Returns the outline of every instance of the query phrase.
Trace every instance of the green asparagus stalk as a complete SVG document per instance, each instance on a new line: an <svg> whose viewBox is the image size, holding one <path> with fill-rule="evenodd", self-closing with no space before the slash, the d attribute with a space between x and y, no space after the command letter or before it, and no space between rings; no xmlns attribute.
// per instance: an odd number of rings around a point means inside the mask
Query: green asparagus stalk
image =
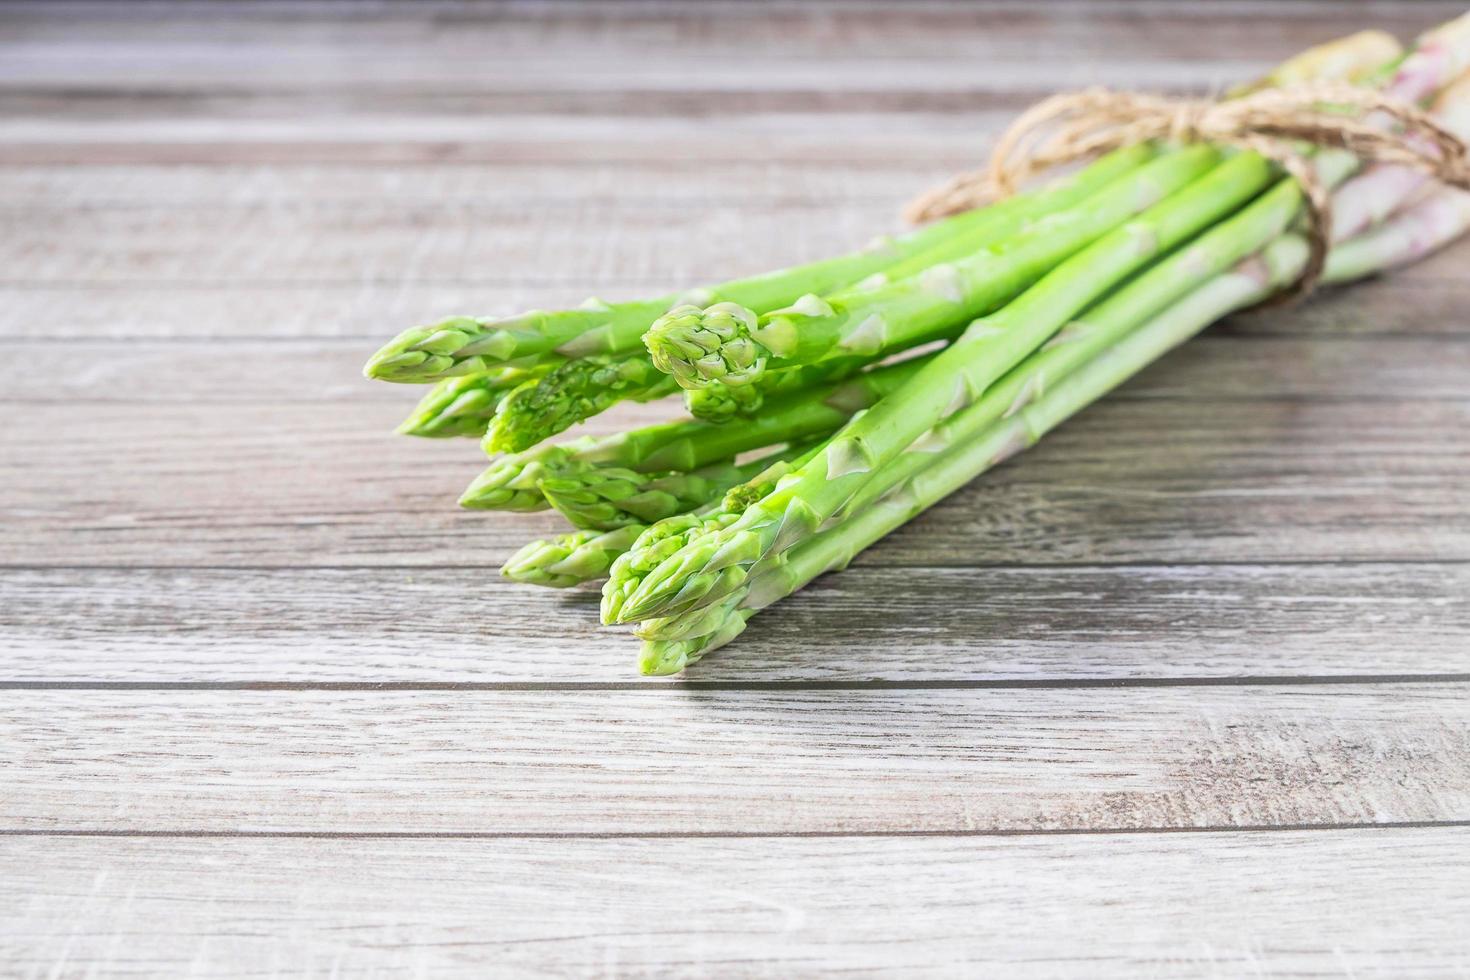
<svg viewBox="0 0 1470 980"><path fill-rule="evenodd" d="M1107 238L1063 265L1002 312L975 322L963 337L926 367L905 389L838 433L824 453L828 469L808 467L769 500L757 503L740 521L715 534L694 540L632 590L620 611L622 621L669 615L715 602L752 573L752 567L811 534L834 514L903 443L923 436L920 418L938 422L959 406L975 401L996 380L1064 323L1081 284L1098 272L1107 280L1108 249L1115 249L1112 259L1128 259L1127 228L1110 244ZM1165 303L1212 270L1269 242L1300 209L1301 191L1294 180L1286 179L1230 221L1140 277L1113 301ZM1344 152L1328 152L1316 156L1319 180L1333 187L1355 170L1356 162ZM1152 210L1154 216L1171 210L1232 167L1246 163L1263 166L1265 162L1247 155L1235 158L1181 194ZM1165 223L1188 218L1190 203ZM1119 322L1136 322L1143 315L1136 311ZM954 392L951 406L943 404L943 393ZM928 407L916 409L915 402L927 398Z"/></svg>
<svg viewBox="0 0 1470 980"><path fill-rule="evenodd" d="M743 501L758 499L770 491L778 479L816 451L818 443L794 458L784 453L745 482L729 489L721 502L708 504L696 514L678 514L663 519L650 526L634 523L611 531L583 530L553 538L532 541L513 555L502 570L502 574L517 581L553 587L564 588L603 577L613 562L637 546L646 547L692 523L699 524L706 516L729 511L731 521L745 505Z"/></svg>
<svg viewBox="0 0 1470 980"><path fill-rule="evenodd" d="M482 436L501 403L518 386L538 376L536 370L503 369L496 371L447 379L438 383L423 397L414 410L395 431L402 434L433 438L466 436L477 437Z"/></svg>
<svg viewBox="0 0 1470 980"><path fill-rule="evenodd" d="M656 370L646 356L635 355L627 357L592 357L568 361L541 377L526 382L512 391L502 402L485 435L483 446L487 453L523 451L624 400L646 401L672 394L678 388L667 376Z"/></svg>
<svg viewBox="0 0 1470 980"><path fill-rule="evenodd" d="M738 417L755 415L771 397L808 388L849 377L871 364L872 360L866 356L826 361L793 369L767 372L760 381L750 385L737 386L719 385L684 390L685 409L695 418L716 423L728 422Z"/></svg>
<svg viewBox="0 0 1470 980"><path fill-rule="evenodd" d="M730 301L752 309L767 310L782 306L809 292L829 292L956 239L965 239L1002 217L1027 210L1029 198L999 203L995 208L965 213L898 236L880 238L867 248L855 253L677 294L613 304L591 299L580 309L553 311L535 310L507 318L452 317L435 324L407 329L375 353L363 371L368 377L397 382L429 382L453 376L478 373L499 365L530 366L550 360L612 355L638 351L649 324L673 307L692 302L701 306ZM1108 160L1102 171L1120 172L1139 156L1122 155Z"/></svg>
<svg viewBox="0 0 1470 980"><path fill-rule="evenodd" d="M527 544L508 559L501 571L502 576L518 582L556 588L567 588L602 577L616 558L623 554L646 528L642 525L630 524L610 531L582 530L547 539L540 539Z"/></svg>
<svg viewBox="0 0 1470 980"><path fill-rule="evenodd" d="M609 530L633 524L649 524L670 516L694 510L720 497L728 490L765 472L771 465L806 454L807 446L784 448L753 461L738 465L728 460L689 472L670 472L651 476L628 469L604 466L586 465L542 480L540 486L547 501L577 528Z"/></svg>
<svg viewBox="0 0 1470 980"><path fill-rule="evenodd" d="M1249 208L1158 265L1091 310L1045 348L1022 363L977 404L938 426L921 451L912 448L888 466L848 505L836 527L760 566L755 574L712 604L645 623L639 632L649 638L641 655L644 672L671 673L738 634L752 612L795 590L826 569L844 566L851 556L913 515L877 517L892 500L935 501L979 471L926 495L923 482L942 470L948 457L967 454L983 463L981 470L1033 443L1048 429L1214 319L1262 301L1301 274L1308 252L1297 235L1280 236L1259 253L1240 260L1233 270L1215 276L1154 317L1149 326L1130 334L1128 318L1142 316L1175 293L1169 286L1216 264L1251 239L1250 227L1267 228L1272 199L1296 190L1292 181L1284 181ZM1444 189L1408 207L1381 228L1333 248L1323 275L1324 283L1343 283L1415 260L1470 231L1470 194ZM1470 85L1455 84L1443 94L1434 108L1453 131L1470 116ZM1349 169L1326 153L1318 164L1329 169L1322 177L1331 185ZM619 599L632 587L615 562L604 596L622 589ZM1334 194L1334 206L1350 205L1365 186L1350 182ZM1072 386L1076 398L1046 396ZM880 526L867 532L857 530L865 519ZM1026 427L1018 430L1012 421L1019 413ZM925 457L938 446L939 462Z"/></svg>
<svg viewBox="0 0 1470 980"><path fill-rule="evenodd" d="M600 356L574 360L537 381L528 383L504 402L487 437L488 450L518 452L603 411L622 400L648 401L675 391L674 381L655 367L649 356L640 350L636 353ZM986 242L1019 228L1037 208L1051 207L1076 197L1088 187L1100 186L1109 177L1137 167L1154 152L1150 147L1136 147L1114 153L1059 187L1002 203L971 222L968 228L866 277L856 289L872 289L892 276L905 277L975 250ZM745 391L718 398L694 399L689 406L692 415L708 420L723 421L759 410L767 391L750 387ZM845 377L873 358L848 358L850 366L826 365L818 380ZM780 381L771 381L770 392L787 390Z"/></svg>
<svg viewBox="0 0 1470 980"><path fill-rule="evenodd" d="M643 339L656 366L674 376L682 387L697 388L713 384L744 385L756 382L768 368L793 367L833 358L870 357L931 340L1016 295L1060 261L1210 169L1219 159L1218 150L1200 146L1169 152L1113 180L1071 206L1050 213L1025 231L1009 234L957 261L935 265L916 275L865 290L855 289L825 298L812 292L788 307L760 317L754 309L727 301L704 308L683 304L658 319ZM1057 194L1073 190L1065 184Z"/></svg>
<svg viewBox="0 0 1470 980"><path fill-rule="evenodd" d="M673 515L649 526L612 565L603 591L602 608L604 621L613 622L622 604L640 579L666 558L675 553L695 534L711 532L730 525L750 503L770 493L787 474L803 465L820 451L822 443L816 443L797 456L776 461L743 483L731 488L719 505L696 512Z"/></svg>
<svg viewBox="0 0 1470 980"><path fill-rule="evenodd" d="M1020 408L1117 341L1141 321L1191 288L1280 235L1300 210L1301 193L1294 180L1283 180L1251 205L1154 266L1058 333L1052 340L987 390L982 397L915 441L898 458L879 467L865 487L832 518L840 521L873 497L925 466L932 455L953 444L977 437L988 426ZM700 551L693 535L685 542L706 565L675 567L687 576L673 596L656 593L661 605L651 606L648 598L671 569L662 567L641 581L619 578L631 572L631 566L615 567L604 596L617 594L618 602L604 602L604 614L621 623L647 617L650 607L664 617L718 602L725 594L741 588L753 572L743 565L719 566ZM1341 179L1347 169L1339 165L1338 171L1321 175L1328 184ZM779 556L755 562L756 567L780 560ZM675 562L689 560L688 551L673 558Z"/></svg>
<svg viewBox="0 0 1470 980"><path fill-rule="evenodd" d="M1016 414L1113 347L1143 320L1283 233L1298 210L1301 198L1295 181L1282 181L1273 191L1230 220L1210 230L1186 248L1168 257L1072 323L985 392L981 399L936 426L879 471L828 522L834 524L850 520L929 465L937 453L985 437L990 428ZM703 573L690 581L679 600L665 604L657 615L668 618L714 606L784 560L779 552L755 563L751 568L737 566ZM637 616L644 586L640 585L624 605L623 619L646 618Z"/></svg>
<svg viewBox="0 0 1470 980"><path fill-rule="evenodd" d="M1259 303L1299 276L1307 261L1308 247L1298 235L1288 234L1197 288L1090 359L1044 395L995 421L977 439L940 440L946 447L916 469L902 466L898 478L866 492L845 520L797 546L718 602L683 615L646 622L639 631L645 638L639 665L645 674L673 674L738 636L751 616L827 571L845 567L853 556L994 465L1037 442L1042 435L1195 333L1231 312ZM1414 260L1470 230L1470 195L1442 190L1392 219L1381 230L1335 247L1324 270L1324 282L1342 283ZM1014 391L1041 390L1024 376L1032 362L1027 362L1008 384ZM1101 317L1090 313L1085 319L1092 334ZM1120 312L1131 303L1104 303Z"/></svg>
<svg viewBox="0 0 1470 980"><path fill-rule="evenodd" d="M679 671L737 636L757 611L798 589L823 572L844 567L855 554L994 465L1035 441L1041 434L1237 304L1234 290L1225 309L1192 295L1116 345L1105 357L1096 357L1040 398L991 426L976 440L949 442L923 466L848 519L796 547L713 606L644 623L638 632L646 639L640 652L640 668L644 674L671 674ZM1270 294L1255 267L1233 274L1249 281L1250 295ZM1294 235L1270 253L1274 259L1290 248L1305 259L1305 243ZM1279 261L1265 270L1276 283L1288 281L1280 270L1291 263Z"/></svg>
<svg viewBox="0 0 1470 980"><path fill-rule="evenodd" d="M712 385L684 389L685 408L694 418L714 422L727 422L741 416L752 416L762 409L769 397L852 376L874 361L874 356L856 355L850 357L830 359L789 369L765 371L754 383L743 385ZM985 244L972 236L961 237L909 259L838 292L837 297L861 295L921 272L927 268L959 257ZM1017 215L1014 222L996 222L990 227L987 238L1021 226L1025 215ZM1092 171L1087 187L1124 163L1132 163L1132 158L1114 158L1107 170ZM1054 193L1037 201L1038 206L1063 202L1066 198ZM1076 193L1079 186L1070 186L1069 193Z"/></svg>
<svg viewBox="0 0 1470 980"><path fill-rule="evenodd" d="M1046 217L1031 230L953 263L944 263L884 287L827 298L807 295L790 307L762 315L728 302L703 310L681 306L660 318L645 338L655 363L689 389L719 383L742 386L755 381L770 367L793 367L856 354L872 357L955 332L966 320L995 309L1066 259L1157 201L1198 178L1220 160L1219 151L1200 145L1170 152L1122 177L1071 209Z"/></svg>
<svg viewBox="0 0 1470 980"><path fill-rule="evenodd" d="M856 412L899 388L928 362L926 358L915 358L867 371L855 377L776 398L755 418L728 424L689 420L653 425L600 438L583 438L559 445L545 444L498 458L471 483L459 500L462 506L477 509L524 511L549 507L540 486L546 481L576 474L591 465L617 467L642 473L669 471L689 472L764 447L803 441L835 431Z"/></svg>
<svg viewBox="0 0 1470 980"><path fill-rule="evenodd" d="M717 382L732 386L745 385L760 377L767 363L777 364L784 360L809 361L842 353L841 343L878 344L881 349L896 349L911 341L913 334L942 328L914 315L915 311L889 306L876 317L851 289L825 299L805 297L790 309L764 314L729 306L707 312L678 308L659 320L644 339L659 366L675 375L684 388L705 388ZM1245 91L1312 78L1363 80L1382 70L1383 63L1397 64L1401 55L1397 41L1380 32L1362 32L1303 52ZM923 273L934 287L951 287L952 269L931 264L923 270L900 267L889 270L889 285L898 280L898 273ZM951 321L952 329L985 309L975 309ZM925 311L942 317L939 308Z"/></svg>
<svg viewBox="0 0 1470 980"><path fill-rule="evenodd" d="M1306 80L1359 79L1386 64L1396 64L1402 52L1396 39L1383 32L1365 31L1309 49L1293 58L1253 85L1242 87L1237 94ZM713 384L685 389L686 409L697 418L721 422L758 411L771 390L788 377L801 386L831 377L845 376L869 358L862 356L818 362L801 368L763 373L761 380L749 385ZM862 294L918 274L944 260L963 257L966 241L959 237L948 244L948 254L941 255L938 248L894 266L829 298L839 301L861 299ZM1043 203L1055 208L1076 200L1054 192ZM1085 185L1072 185L1066 193L1079 196L1085 189Z"/></svg>
<svg viewBox="0 0 1470 980"><path fill-rule="evenodd" d="M996 381L1098 297L1152 261L1222 219L1259 192L1271 180L1274 168L1256 154L1241 153L1066 260L1005 308L972 324L957 341L924 366L909 383L840 430L819 456L788 479L778 491L754 505L732 527L692 542L647 577L622 610L624 620L645 618L703 603L716 585L744 575L758 561L812 535L862 488L872 473L946 417L976 401Z"/></svg>

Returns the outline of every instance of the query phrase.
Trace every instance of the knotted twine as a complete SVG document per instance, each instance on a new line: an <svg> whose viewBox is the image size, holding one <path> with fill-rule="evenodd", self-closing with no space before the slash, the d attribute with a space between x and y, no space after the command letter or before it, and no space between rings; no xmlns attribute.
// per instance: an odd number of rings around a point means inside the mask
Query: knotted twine
<svg viewBox="0 0 1470 980"><path fill-rule="evenodd" d="M1347 150L1363 162L1411 167L1449 186L1470 189L1470 155L1465 144L1417 107L1374 91L1337 83L1319 83L1264 90L1229 100L1173 99L1154 95L1097 88L1050 97L1024 112L1002 135L985 170L961 174L910 202L904 216L916 224L972 209L1014 194L1022 183L1040 173L1068 163L1092 159L1128 145L1160 140L1178 143L1204 142L1252 151L1276 163L1300 185L1304 200L1309 258L1300 278L1281 298L1292 299L1309 294L1320 278L1332 240L1331 196L1301 145Z"/></svg>

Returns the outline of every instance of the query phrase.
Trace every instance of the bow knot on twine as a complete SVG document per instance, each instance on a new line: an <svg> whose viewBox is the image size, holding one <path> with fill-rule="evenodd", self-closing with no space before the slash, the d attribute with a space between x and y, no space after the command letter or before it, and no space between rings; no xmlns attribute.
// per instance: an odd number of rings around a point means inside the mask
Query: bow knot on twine
<svg viewBox="0 0 1470 980"><path fill-rule="evenodd" d="M1309 293L1320 275L1332 240L1330 189L1319 179L1306 146L1346 150L1363 162L1406 166L1423 172L1445 184L1470 190L1470 156L1464 143L1416 107L1374 91L1337 83L1322 83L1263 90L1227 100L1180 99L1095 88L1051 97L1026 110L1001 137L985 170L962 174L918 197L905 210L906 219L918 223L973 209L1014 194L1021 184L1040 173L1065 164L1092 159L1125 146L1152 141L1217 144L1252 151L1275 162L1301 185L1305 204L1306 233L1310 249L1308 264L1290 296Z"/></svg>

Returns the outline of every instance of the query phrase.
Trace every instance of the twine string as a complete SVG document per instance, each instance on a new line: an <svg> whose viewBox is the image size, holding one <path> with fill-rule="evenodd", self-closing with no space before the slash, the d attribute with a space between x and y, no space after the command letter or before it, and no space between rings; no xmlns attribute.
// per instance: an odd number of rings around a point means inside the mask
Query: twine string
<svg viewBox="0 0 1470 980"><path fill-rule="evenodd" d="M1291 299L1310 292L1320 277L1332 238L1331 196L1301 146L1347 150L1363 162L1411 167L1449 186L1470 189L1470 154L1465 144L1417 107L1377 92L1338 83L1320 83L1265 90L1230 100L1173 99L1144 93L1120 92L1097 88L1053 96L1029 108L1002 135L985 170L961 174L917 197L904 211L908 220L918 223L973 209L1011 195L1029 180L1055 167L1096 158L1119 148L1144 142L1209 143L1253 151L1276 163L1299 184L1303 193L1309 258L1302 275L1286 296Z"/></svg>

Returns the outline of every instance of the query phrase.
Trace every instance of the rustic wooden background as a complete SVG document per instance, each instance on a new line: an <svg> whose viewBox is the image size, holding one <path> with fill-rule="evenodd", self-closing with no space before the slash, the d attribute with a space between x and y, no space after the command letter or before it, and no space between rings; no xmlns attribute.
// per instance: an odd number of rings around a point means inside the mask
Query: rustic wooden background
<svg viewBox="0 0 1470 980"><path fill-rule="evenodd" d="M1407 36L1459 12L1460 3L1102 3L7 5L0 9L0 466L0 680L0 975L27 977L122 976L736 975L1435 976L1470 974L1470 291L1464 246L1387 280L1223 325L827 580L759 618L743 639L678 682L638 680L630 638L595 629L595 593L553 595L499 580L500 560L553 521L457 512L453 498L481 466L474 445L389 437L414 392L360 380L359 365L382 338L423 317L626 296L773 267L847 248L888 227L908 194L980 158L987 138L1022 105L1055 89L1094 82L1193 90L1244 78L1306 45L1370 24Z"/></svg>

